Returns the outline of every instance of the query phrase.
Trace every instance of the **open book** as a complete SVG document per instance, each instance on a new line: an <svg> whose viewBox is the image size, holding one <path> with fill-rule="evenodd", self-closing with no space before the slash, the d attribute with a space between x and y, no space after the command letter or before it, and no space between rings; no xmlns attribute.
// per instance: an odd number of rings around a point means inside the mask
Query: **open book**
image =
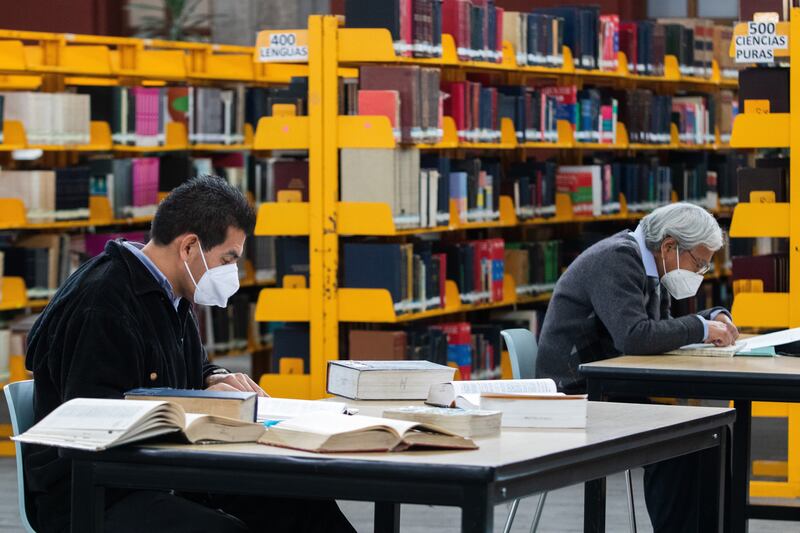
<svg viewBox="0 0 800 533"><path fill-rule="evenodd" d="M456 400L456 406L465 410L478 409L502 412L502 427L537 428L585 428L587 424L588 400L587 395L566 395L562 393L495 392L482 392L478 394L466 394L459 396Z"/></svg>
<svg viewBox="0 0 800 533"><path fill-rule="evenodd" d="M681 355L715 357L731 357L735 355L767 356L775 355L774 347L798 341L800 340L800 328L793 328L767 334L749 337L730 346L724 347L717 347L712 344L691 344L666 353L668 355Z"/></svg>
<svg viewBox="0 0 800 533"><path fill-rule="evenodd" d="M524 393L557 394L556 383L551 379L528 379L526 380L489 380L467 381L456 381L431 385L426 403L433 406L449 407L455 406L458 397L471 394L476 395L483 393Z"/></svg>
<svg viewBox="0 0 800 533"><path fill-rule="evenodd" d="M179 404L161 401L126 400L77 398L64 403L23 434L11 438L20 442L86 450L97 451L166 434L179 432L185 440L191 443L204 442L254 442L265 430L263 425L224 417L196 414L187 414Z"/></svg>
<svg viewBox="0 0 800 533"><path fill-rule="evenodd" d="M284 421L271 427L258 439L258 443L313 452L373 452L402 451L409 448L476 449L475 443L470 439L458 436L446 430L426 424L358 415L351 416L341 414L316 413Z"/></svg>

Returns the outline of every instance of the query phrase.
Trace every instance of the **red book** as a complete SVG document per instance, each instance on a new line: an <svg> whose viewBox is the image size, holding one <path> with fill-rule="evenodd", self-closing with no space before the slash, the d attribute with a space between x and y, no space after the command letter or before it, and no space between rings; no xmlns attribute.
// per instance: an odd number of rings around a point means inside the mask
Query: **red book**
<svg viewBox="0 0 800 533"><path fill-rule="evenodd" d="M489 240L490 253L491 259L491 293L493 302L499 302L503 300L504 293L503 289L504 273L504 258L505 248L503 239L496 238Z"/></svg>
<svg viewBox="0 0 800 533"><path fill-rule="evenodd" d="M400 121L400 101L399 92L394 90L358 90L358 109L359 115L370 116L385 116L389 118L396 142L401 139Z"/></svg>
<svg viewBox="0 0 800 533"><path fill-rule="evenodd" d="M413 42L413 26L414 22L413 11L413 0L399 0L400 20L400 39L406 48L399 54L403 56L411 56L412 54L411 46Z"/></svg>
<svg viewBox="0 0 800 533"><path fill-rule="evenodd" d="M467 82L445 82L442 89L449 94L449 98L445 99L443 103L444 114L452 117L455 123L458 134L459 140L465 140L465 133L468 128L466 113Z"/></svg>
<svg viewBox="0 0 800 533"><path fill-rule="evenodd" d="M187 114L188 110L188 87L167 87L168 110L170 120L174 122L179 122L184 124L188 129L188 118Z"/></svg>
<svg viewBox="0 0 800 533"><path fill-rule="evenodd" d="M446 289L447 267L447 256L443 253L438 254L434 254L434 258L435 264L438 264L439 272L439 290L442 308L446 308Z"/></svg>
<svg viewBox="0 0 800 533"><path fill-rule="evenodd" d="M637 69L638 57L638 37L637 24L633 22L622 22L619 27L619 48L626 56L630 72L633 73L639 73Z"/></svg>
<svg viewBox="0 0 800 533"><path fill-rule="evenodd" d="M442 33L451 35L455 42L459 59L465 60L468 59L466 52L470 44L470 5L469 0L443 0L442 7Z"/></svg>
<svg viewBox="0 0 800 533"><path fill-rule="evenodd" d="M471 378L472 362L472 337L470 324L466 322L458 322L456 323L450 323L440 324L432 327L445 333L447 337L448 347L448 362L456 365L459 369L462 380L468 380Z"/></svg>
<svg viewBox="0 0 800 533"><path fill-rule="evenodd" d="M308 202L308 190L309 178L308 161L300 160L276 160L273 165L276 198L279 192L288 190L301 191L302 202Z"/></svg>

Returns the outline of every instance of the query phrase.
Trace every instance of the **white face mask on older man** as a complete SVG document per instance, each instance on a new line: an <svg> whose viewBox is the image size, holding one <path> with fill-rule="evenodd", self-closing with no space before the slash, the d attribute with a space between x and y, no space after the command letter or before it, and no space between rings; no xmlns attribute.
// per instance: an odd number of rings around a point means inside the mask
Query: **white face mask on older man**
<svg viewBox="0 0 800 533"><path fill-rule="evenodd" d="M664 259L662 254L662 264L665 274L661 277L660 282L667 290L673 298L680 300L688 298L696 294L704 278L701 274L680 268L680 254L676 246L677 262L677 268L667 273Z"/></svg>

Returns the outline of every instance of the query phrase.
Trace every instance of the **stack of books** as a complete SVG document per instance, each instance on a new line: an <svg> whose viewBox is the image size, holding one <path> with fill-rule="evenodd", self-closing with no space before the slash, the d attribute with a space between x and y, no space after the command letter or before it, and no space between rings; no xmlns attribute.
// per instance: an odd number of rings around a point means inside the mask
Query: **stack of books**
<svg viewBox="0 0 800 533"><path fill-rule="evenodd" d="M58 169L54 171L34 170L22 170L18 171L4 170L0 171L0 197L21 199L25 207L27 220L31 223L41 223L59 220L68 220L87 219L89 215L89 190L90 182L88 169L84 167Z"/></svg>

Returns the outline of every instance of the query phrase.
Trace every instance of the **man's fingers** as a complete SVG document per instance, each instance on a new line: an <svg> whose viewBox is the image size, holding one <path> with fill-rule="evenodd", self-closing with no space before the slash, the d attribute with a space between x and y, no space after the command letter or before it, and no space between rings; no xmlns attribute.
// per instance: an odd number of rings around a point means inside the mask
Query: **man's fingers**
<svg viewBox="0 0 800 533"><path fill-rule="evenodd" d="M228 392L234 391L235 392L240 390L232 386L227 383L220 381L208 387L207 390L223 391Z"/></svg>

